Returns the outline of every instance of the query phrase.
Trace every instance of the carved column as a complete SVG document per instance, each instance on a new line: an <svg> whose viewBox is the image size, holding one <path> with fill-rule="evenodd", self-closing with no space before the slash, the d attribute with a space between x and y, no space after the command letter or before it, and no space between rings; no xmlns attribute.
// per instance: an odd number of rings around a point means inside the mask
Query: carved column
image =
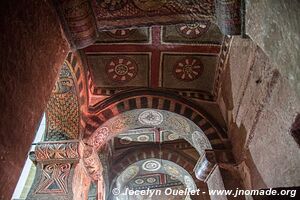
<svg viewBox="0 0 300 200"><path fill-rule="evenodd" d="M27 199L34 200L46 200L50 199L61 200L73 199L72 184L72 180L75 166L79 160L78 145L78 141L72 141L46 142L38 143L34 152L31 152L31 158L36 165L36 173L34 182L32 186L28 195Z"/></svg>

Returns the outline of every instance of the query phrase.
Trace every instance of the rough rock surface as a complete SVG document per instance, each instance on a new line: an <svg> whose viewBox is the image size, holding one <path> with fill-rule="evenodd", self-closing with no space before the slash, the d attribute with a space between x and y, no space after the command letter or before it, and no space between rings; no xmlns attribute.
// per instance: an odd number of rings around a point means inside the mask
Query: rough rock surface
<svg viewBox="0 0 300 200"><path fill-rule="evenodd" d="M269 58L273 66L279 69L280 73L288 79L291 86L297 90L299 100L300 98L300 69L299 65L300 61L300 25L299 11L300 9L300 1L294 0L286 0L282 1L276 0L246 0L246 32L257 45L261 47Z"/></svg>
<svg viewBox="0 0 300 200"><path fill-rule="evenodd" d="M20 175L21 170L24 164L30 146L33 140L35 132L54 84L59 68L62 64L69 49L68 44L62 34L60 25L54 10L49 1L19 0L14 0L10 1L2 1L0 7L2 32L6 34L0 34L0 58L1 62L0 66L0 109L1 113L0 128L0 180L1 184L0 191L0 199L10 199Z"/></svg>
<svg viewBox="0 0 300 200"><path fill-rule="evenodd" d="M245 185L252 188L273 187L290 187L300 185L299 178L300 174L296 167L300 165L300 159L299 148L294 138L291 136L290 129L295 118L300 110L300 103L295 88L291 87L287 77L283 75L278 70L263 51L249 39L245 40L235 36L232 44L229 61L229 67L230 73L225 80L227 84L231 84L232 91L222 92L231 96L232 102L226 107L233 109L228 113L232 113L232 124L230 124L230 135L232 142L234 154L238 161L245 161L241 167L242 173L251 180L244 180Z"/></svg>

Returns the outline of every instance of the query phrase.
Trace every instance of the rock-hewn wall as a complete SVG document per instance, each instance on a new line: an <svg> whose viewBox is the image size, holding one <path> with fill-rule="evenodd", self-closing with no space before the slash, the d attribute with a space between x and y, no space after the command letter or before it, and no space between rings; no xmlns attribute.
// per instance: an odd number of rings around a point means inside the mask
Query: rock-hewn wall
<svg viewBox="0 0 300 200"><path fill-rule="evenodd" d="M299 65L300 61L300 56L299 52L300 48L300 19L299 15L300 5L300 1L294 0L246 0L246 32L256 44L261 47L269 58L273 65L279 69L283 76L287 78L292 87L298 91L298 95L300 98L300 69Z"/></svg>
<svg viewBox="0 0 300 200"><path fill-rule="evenodd" d="M0 199L10 199L18 179L35 132L54 84L59 68L62 64L69 49L68 44L62 34L60 26L54 10L49 1L21 0L12 0L10 1L2 1L0 8L1 12L0 16L1 25L0 44L1 48L0 53L0 109L1 113L0 128L0 180L1 184L0 191Z"/></svg>
<svg viewBox="0 0 300 200"><path fill-rule="evenodd" d="M295 88L291 87L288 78L279 71L273 64L265 53L249 39L246 40L235 37L233 41L231 48L229 60L228 72L224 81L223 97L227 107L228 113L231 117L231 122L229 130L235 156L241 164L239 167L241 174L244 179L244 183L247 188L282 187L290 187L300 185L299 177L300 173L297 169L300 165L300 159L299 148L293 137L291 136L290 129L298 112L300 112L300 101L297 95ZM225 86L229 84L231 87Z"/></svg>

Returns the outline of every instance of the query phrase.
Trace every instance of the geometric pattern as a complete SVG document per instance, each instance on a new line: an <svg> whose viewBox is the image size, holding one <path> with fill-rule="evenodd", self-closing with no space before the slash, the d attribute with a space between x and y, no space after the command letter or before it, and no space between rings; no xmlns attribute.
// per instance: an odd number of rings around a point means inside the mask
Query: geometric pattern
<svg viewBox="0 0 300 200"><path fill-rule="evenodd" d="M56 164L52 164L46 165L44 166L42 172L42 178L38 187L35 193L38 194L53 194L58 193L67 194L68 192L68 178L70 171L71 167L71 163L59 164L54 163Z"/></svg>
<svg viewBox="0 0 300 200"><path fill-rule="evenodd" d="M175 186L182 185L182 183L175 178L167 174L157 173L153 174L147 174L138 176L128 183L129 188L135 190L140 190L158 188L170 187Z"/></svg>
<svg viewBox="0 0 300 200"><path fill-rule="evenodd" d="M217 26L206 21L193 24L183 25L164 26L164 28L158 27L151 27L148 31L144 29L120 29L102 32L97 43L84 49L87 59L91 74L90 85L90 91L95 95L101 95L102 97L95 96L95 102L99 97L99 101L106 97L127 89L145 87L167 89L188 97L209 100L213 99L214 82L216 74L221 44L224 37L220 32ZM133 59L135 63L130 60L131 66L127 66L127 58ZM142 54L147 54L149 57L141 57ZM147 37L149 42L143 42ZM129 67L133 69L129 73ZM120 64L118 59L122 59ZM191 61L186 64L186 60ZM193 63L195 59L196 63Z"/></svg>
<svg viewBox="0 0 300 200"><path fill-rule="evenodd" d="M120 9L126 4L128 0L98 0L100 6L108 10L112 11Z"/></svg>
<svg viewBox="0 0 300 200"><path fill-rule="evenodd" d="M160 9L165 3L166 5L167 0L145 0L147 1L143 0L133 0L134 4L140 9L144 11L152 11Z"/></svg>
<svg viewBox="0 0 300 200"><path fill-rule="evenodd" d="M197 20L202 19L211 19L213 15L214 11L214 4L213 0L194 0L192 1L180 0L115 0L93 0L91 6L94 13L98 30L126 27L130 27L153 24L159 24L176 23L184 21L190 21L197 18Z"/></svg>
<svg viewBox="0 0 300 200"><path fill-rule="evenodd" d="M192 81L199 78L202 73L203 69L203 66L201 62L198 58L188 57L187 57L177 61L176 65L174 65L173 69L173 73L176 78L180 80L187 81Z"/></svg>
<svg viewBox="0 0 300 200"><path fill-rule="evenodd" d="M134 78L137 74L138 67L137 66L136 62L132 59L128 57L116 57L114 58L113 58L107 63L106 68L106 72L110 80L111 79L112 81L121 82L128 82Z"/></svg>
<svg viewBox="0 0 300 200"><path fill-rule="evenodd" d="M117 94L112 98L108 98L103 105L99 104L89 108L91 114L98 113L94 116L88 118L87 123L86 130L86 134L91 135L95 132L96 129L110 119L126 111L130 111L136 109L143 109L143 108L163 110L173 113L179 114L191 120L201 129L212 144L212 149L226 149L225 145L228 141L228 137L226 133L222 127L216 126L218 125L209 119L211 119L203 109L190 101L172 93L166 91L162 92L142 89L137 89Z"/></svg>
<svg viewBox="0 0 300 200"><path fill-rule="evenodd" d="M74 139L78 137L79 129L79 105L74 82L71 72L67 65L68 64L64 64L60 72L59 77L56 83L46 108L47 130L46 134L45 141L56 141L63 140Z"/></svg>
<svg viewBox="0 0 300 200"><path fill-rule="evenodd" d="M141 124L146 125L152 126L156 126L162 123L163 121L163 116L160 112L153 110L147 110L143 112L139 115L138 119Z"/></svg>
<svg viewBox="0 0 300 200"><path fill-rule="evenodd" d="M209 28L211 24L211 22L209 21L204 21L200 23L187 24L181 25L176 25L176 29L179 34L184 37L193 39L201 37L204 33L206 33Z"/></svg>

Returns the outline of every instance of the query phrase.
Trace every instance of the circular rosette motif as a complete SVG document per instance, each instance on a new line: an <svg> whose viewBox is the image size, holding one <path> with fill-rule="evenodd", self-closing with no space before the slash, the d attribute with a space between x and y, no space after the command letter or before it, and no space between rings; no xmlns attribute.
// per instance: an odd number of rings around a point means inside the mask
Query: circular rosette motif
<svg viewBox="0 0 300 200"><path fill-rule="evenodd" d="M135 29L117 29L115 30L111 30L106 32L108 35L114 38L119 39L123 39L127 38L133 33L137 30Z"/></svg>
<svg viewBox="0 0 300 200"><path fill-rule="evenodd" d="M156 126L161 124L163 121L163 116L160 112L153 110L146 110L139 114L138 119L141 124L146 125Z"/></svg>
<svg viewBox="0 0 300 200"><path fill-rule="evenodd" d="M186 38L193 39L199 38L200 37L205 33L207 32L211 24L209 21L202 21L204 22L200 22L191 24L177 25L176 28L177 32L182 36Z"/></svg>
<svg viewBox="0 0 300 200"><path fill-rule="evenodd" d="M156 182L156 178L152 177L150 177L146 179L147 182L151 184L155 183Z"/></svg>
<svg viewBox="0 0 300 200"><path fill-rule="evenodd" d="M150 172L155 171L156 171L160 169L161 165L158 161L154 160L148 160L150 161L145 161L142 166L142 169L146 171L152 171Z"/></svg>
<svg viewBox="0 0 300 200"><path fill-rule="evenodd" d="M135 182L137 185L140 185L144 183L144 180L139 178L140 179L136 179Z"/></svg>
<svg viewBox="0 0 300 200"><path fill-rule="evenodd" d="M133 0L134 4L140 9L144 11L153 11L158 10L165 5L168 1L169 0Z"/></svg>
<svg viewBox="0 0 300 200"><path fill-rule="evenodd" d="M98 2L101 7L112 11L117 10L122 8L127 4L128 0L98 0Z"/></svg>
<svg viewBox="0 0 300 200"><path fill-rule="evenodd" d="M187 57L185 58L180 60L174 65L173 69L173 73L176 78L183 81L193 81L199 78L203 71L203 65L199 58Z"/></svg>
<svg viewBox="0 0 300 200"><path fill-rule="evenodd" d="M134 78L137 75L138 69L136 62L132 59L127 57L115 57L108 62L106 66L106 72L108 76L112 81L119 82L123 83L128 82Z"/></svg>
<svg viewBox="0 0 300 200"><path fill-rule="evenodd" d="M138 142L148 142L150 138L148 135L141 135L137 137Z"/></svg>

